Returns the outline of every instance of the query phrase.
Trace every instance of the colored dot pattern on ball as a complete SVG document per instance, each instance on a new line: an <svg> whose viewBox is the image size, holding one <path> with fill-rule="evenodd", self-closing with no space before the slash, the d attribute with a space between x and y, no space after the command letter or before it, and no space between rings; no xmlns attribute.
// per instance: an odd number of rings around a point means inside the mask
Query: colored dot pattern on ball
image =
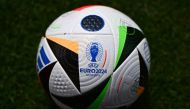
<svg viewBox="0 0 190 109"><path fill-rule="evenodd" d="M89 31L93 32L98 31L103 28L104 24L104 20L100 17L96 15L91 15L87 16L84 18L83 19L81 22L81 24L82 28L88 31Z"/></svg>

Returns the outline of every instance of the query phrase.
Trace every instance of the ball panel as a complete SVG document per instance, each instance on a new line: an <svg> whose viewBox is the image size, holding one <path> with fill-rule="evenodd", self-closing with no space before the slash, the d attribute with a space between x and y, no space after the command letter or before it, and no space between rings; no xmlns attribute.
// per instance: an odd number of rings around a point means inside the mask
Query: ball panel
<svg viewBox="0 0 190 109"><path fill-rule="evenodd" d="M75 86L80 92L80 86L79 75L78 71L79 73L79 65L78 58L78 54L61 45L60 45L55 42L51 40L47 39L49 45L55 56L63 68L66 72L69 77L75 85Z"/></svg>
<svg viewBox="0 0 190 109"><path fill-rule="evenodd" d="M113 66L114 58L114 49L111 48L114 48L113 42L112 35L83 35L77 34L79 35L72 34L69 35L59 35L51 36L47 36L47 39L50 39L51 41L52 37L58 39L63 40L61 39L68 40L78 43L78 58L76 58L76 62L74 63L79 63L79 70L80 85L81 93L84 93L90 90L94 87L98 85L99 83L103 81L111 75L113 70ZM92 43L96 43L98 44L98 48L99 50L96 57L95 56L96 62L92 62L92 57L90 51L90 50ZM69 64L75 61L62 61L65 59L57 59L59 60L63 60L61 61L65 63L63 64ZM97 70L98 72L96 73L90 72L86 70ZM65 56L64 55L64 53L61 53L61 52L56 55L58 55L61 57ZM69 55L69 57L67 59L71 58L72 55ZM65 45L63 44L61 45L63 46ZM57 43L58 44L60 45L61 44ZM73 64L70 65L73 66ZM63 69L65 69L64 66ZM74 72L77 73L77 72L78 71ZM61 55L58 54L63 54Z"/></svg>
<svg viewBox="0 0 190 109"><path fill-rule="evenodd" d="M141 41L144 37L142 33L141 31L140 33L140 31L136 29L131 27L127 27L127 31L126 31L127 33L125 37L126 37L126 40L125 40L123 49L122 48L118 48L123 50L120 50L121 51L122 51L120 58L119 57L118 62L115 68L115 71L123 62L131 53L137 46Z"/></svg>
<svg viewBox="0 0 190 109"><path fill-rule="evenodd" d="M70 77L67 74L62 67L59 62L57 62L51 72L50 78L49 81L49 89L52 94L63 97L69 97L73 96L80 95L80 93L76 87L76 85L72 82Z"/></svg>
<svg viewBox="0 0 190 109"><path fill-rule="evenodd" d="M117 65L121 55L126 41L127 33L127 27L125 26L119 26L119 43L117 55L116 54L117 59L115 65L116 66Z"/></svg>
<svg viewBox="0 0 190 109"><path fill-rule="evenodd" d="M114 31L115 34L117 30L117 28L119 25L121 20L126 22L122 22L126 25L124 26L129 26L139 30L140 31L142 31L139 27L130 17L115 9L110 7L97 5L98 6L89 7L92 8L94 10L96 10L102 14L102 15L106 16L111 26L113 31Z"/></svg>
<svg viewBox="0 0 190 109"><path fill-rule="evenodd" d="M52 22L52 23L47 29L45 35L47 36L52 35L56 35L68 33L72 33L72 31L73 27L77 24L75 24L78 18L79 14L79 13L72 11L65 13L60 16Z"/></svg>
<svg viewBox="0 0 190 109"><path fill-rule="evenodd" d="M109 80L105 87L100 94L96 99L88 108L89 109L97 109L101 108L102 104L102 103L107 95L108 93L109 95L109 90L111 82L111 78L109 78Z"/></svg>
<svg viewBox="0 0 190 109"><path fill-rule="evenodd" d="M79 39L80 38L79 42L82 42L78 45L80 45L79 50L82 52L79 52L79 69L80 78L81 92L84 93L92 89L111 75L113 70L114 58L114 50L113 40L111 35L78 35ZM88 39L86 38L87 36L88 38ZM93 51L95 50L96 52Z"/></svg>
<svg viewBox="0 0 190 109"><path fill-rule="evenodd" d="M48 44L47 45L47 41L45 37L42 37L42 38L39 45L37 55L37 61L36 59L37 64L36 62L37 68L37 73L38 73L45 67L53 62L57 61L57 60L51 50Z"/></svg>
<svg viewBox="0 0 190 109"><path fill-rule="evenodd" d="M93 15L99 16L103 20L104 24L105 25L101 28L98 27L100 26L94 26L100 29L97 30L99 31L90 31L91 34L112 34L112 32L107 21L106 20L105 16L100 13L102 12L97 11L97 9L92 8L93 6L91 7L90 7L80 11L71 11L63 14L54 21L48 28L46 32L46 36L53 35L66 34L70 33L79 34L77 33L82 34L80 33L87 34L85 33L89 34L89 31L88 31L81 26L81 23L84 18L88 16Z"/></svg>
<svg viewBox="0 0 190 109"><path fill-rule="evenodd" d="M91 90L85 93L78 96L67 97L63 97L52 94L50 94L60 102L65 105L66 105L75 109L85 109L93 103L97 98L105 87L108 82L108 80L111 78L108 78L102 82L95 87Z"/></svg>
<svg viewBox="0 0 190 109"><path fill-rule="evenodd" d="M122 105L128 105L135 101L136 100L138 96L136 95L135 90L132 90L133 85L135 85L135 83L140 77L140 67L138 54L137 49L134 49L132 53L130 54L128 58L124 60L124 61L113 74L112 76L112 80L109 94L106 98L105 103L105 107L119 107Z"/></svg>
<svg viewBox="0 0 190 109"><path fill-rule="evenodd" d="M121 42L119 40L119 32L118 28L121 26L130 27L132 27L142 32L142 31L136 23L130 18L126 15L119 11L110 7L102 6L94 6L90 8L95 9L99 12L106 17L106 19L111 29L113 36L114 40L115 58L114 56L115 60L115 63L117 63L117 61L118 49Z"/></svg>
<svg viewBox="0 0 190 109"><path fill-rule="evenodd" d="M69 40L65 38L61 38L49 36L49 37L46 38L66 48L72 51L73 53L74 51L77 55L79 50L77 49L79 49L78 45L79 46L77 41Z"/></svg>
<svg viewBox="0 0 190 109"><path fill-rule="evenodd" d="M144 90L144 88L148 78L148 67L146 64L146 56L151 54L146 53L148 52L146 51L150 49L146 46L147 42L145 38L135 47L135 48L132 52L118 68L113 74L112 77L112 82L110 88L106 97L103 103L101 108L104 109L113 109L117 108L121 106L128 106L134 102L135 102L137 98L141 95ZM142 44L144 47L145 44L145 50L141 48Z"/></svg>
<svg viewBox="0 0 190 109"><path fill-rule="evenodd" d="M144 60L140 52L139 51L138 49L139 60L140 62L140 78L139 85L143 87L145 87L146 83L148 79L148 69Z"/></svg>
<svg viewBox="0 0 190 109"><path fill-rule="evenodd" d="M148 42L146 38L145 37L137 47L143 58L145 62L148 69L148 73L150 69L150 63L151 65L150 61L151 57L150 55L150 51Z"/></svg>
<svg viewBox="0 0 190 109"><path fill-rule="evenodd" d="M39 76L39 78L40 82L47 93L49 95L50 94L49 87L49 80L51 72L56 62L54 62L48 65L40 71Z"/></svg>

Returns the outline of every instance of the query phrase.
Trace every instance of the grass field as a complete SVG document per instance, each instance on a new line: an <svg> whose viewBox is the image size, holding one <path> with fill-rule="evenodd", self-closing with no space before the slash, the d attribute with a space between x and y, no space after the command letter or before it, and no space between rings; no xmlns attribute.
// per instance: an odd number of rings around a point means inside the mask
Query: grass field
<svg viewBox="0 0 190 109"><path fill-rule="evenodd" d="M153 1L145 0L140 2L139 0L64 0L0 0L0 55L1 61L0 70L0 109L57 109L53 103L52 104L38 83L35 67L35 58L37 49L41 36L43 36L48 25L57 17L63 13L86 4L98 4L110 6L119 10L130 16L142 29L149 42L150 46L152 59L151 70L151 75L149 81L148 88L136 104L131 107L131 109L190 109L190 0L151 0Z"/></svg>

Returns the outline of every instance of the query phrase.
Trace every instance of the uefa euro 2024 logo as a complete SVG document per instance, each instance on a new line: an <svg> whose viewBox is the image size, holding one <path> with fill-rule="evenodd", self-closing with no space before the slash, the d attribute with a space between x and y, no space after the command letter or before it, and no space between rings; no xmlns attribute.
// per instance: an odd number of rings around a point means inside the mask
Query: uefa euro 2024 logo
<svg viewBox="0 0 190 109"><path fill-rule="evenodd" d="M101 60L102 58L103 53L103 49L101 44L97 42L91 42L91 43L87 45L86 51L86 55L87 59L91 61L92 62L96 62Z"/></svg>
<svg viewBox="0 0 190 109"><path fill-rule="evenodd" d="M87 76L101 76L107 73L107 69L105 69L99 66L100 62L99 64L98 61L101 61L103 56L103 48L101 44L102 43L96 42L91 42L87 45L86 50L86 55L87 59L91 62L87 64L89 65L85 67L81 67L80 69L80 73L82 73L86 75Z"/></svg>

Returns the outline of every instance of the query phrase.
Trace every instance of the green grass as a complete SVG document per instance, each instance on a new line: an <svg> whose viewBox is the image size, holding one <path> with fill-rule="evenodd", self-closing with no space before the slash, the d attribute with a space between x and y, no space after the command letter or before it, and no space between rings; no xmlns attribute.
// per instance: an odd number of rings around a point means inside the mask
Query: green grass
<svg viewBox="0 0 190 109"><path fill-rule="evenodd" d="M35 69L35 58L37 49L41 36L43 36L48 25L57 17L63 13L83 5L90 4L100 4L110 6L119 10L130 16L143 30L148 40L150 45L152 58L151 73L148 86L149 86L145 93L136 104L132 106L132 109L138 109L142 108L149 109L190 109L190 41L190 1L186 0L151 0L153 1L145 0L141 2L138 0L69 0L18 0L0 0L0 63L1 61L0 70L0 109L58 109L49 100L38 83L37 76Z"/></svg>

